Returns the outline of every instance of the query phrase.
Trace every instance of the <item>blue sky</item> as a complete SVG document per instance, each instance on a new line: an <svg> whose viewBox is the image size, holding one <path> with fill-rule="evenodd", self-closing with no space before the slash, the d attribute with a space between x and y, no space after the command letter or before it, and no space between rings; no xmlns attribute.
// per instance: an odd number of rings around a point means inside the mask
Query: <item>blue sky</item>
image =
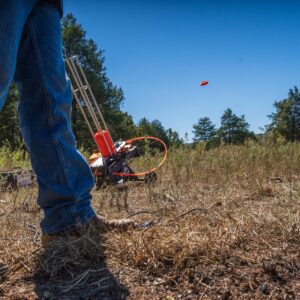
<svg viewBox="0 0 300 300"><path fill-rule="evenodd" d="M131 114L136 122L143 117L150 119L159 119L166 128L173 128L183 136L186 131L192 139L192 126L201 117L208 116L219 127L220 118L224 110L229 107L238 115L244 114L253 131L260 132L259 128L269 123L268 115L273 111L273 102L286 97L289 89L295 85L300 86L300 0L282 0L221 1L207 0L95 0L83 1L65 0L65 13L72 12L87 31L87 36L93 39L105 53L107 73L112 82L123 89L126 97L123 110ZM210 85L199 87L199 81L208 80Z"/></svg>

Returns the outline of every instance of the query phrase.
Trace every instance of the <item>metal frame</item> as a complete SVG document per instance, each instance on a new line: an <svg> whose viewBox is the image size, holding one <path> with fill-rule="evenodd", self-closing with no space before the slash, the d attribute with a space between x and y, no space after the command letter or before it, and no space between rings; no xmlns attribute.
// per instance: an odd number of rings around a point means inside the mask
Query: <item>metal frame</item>
<svg viewBox="0 0 300 300"><path fill-rule="evenodd" d="M89 84L85 74L79 60L77 56L72 57L68 58L65 61L71 76L70 77L73 95L82 113L86 123L93 138L100 152L99 147L96 142L95 137L95 130L101 133L104 139L104 141L111 156L113 154L105 136L103 133L103 128L110 134L108 128L95 97ZM87 113L88 113L92 120L92 122L89 121ZM81 100L85 103L83 107ZM85 111L84 106L85 106L87 111Z"/></svg>

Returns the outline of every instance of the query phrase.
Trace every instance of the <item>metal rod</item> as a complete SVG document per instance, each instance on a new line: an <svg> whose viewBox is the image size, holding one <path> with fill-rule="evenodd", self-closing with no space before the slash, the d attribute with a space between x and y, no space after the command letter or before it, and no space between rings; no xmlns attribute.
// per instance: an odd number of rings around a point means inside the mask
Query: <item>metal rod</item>
<svg viewBox="0 0 300 300"><path fill-rule="evenodd" d="M73 61L71 60L70 59L70 64L71 68L70 70L73 76L73 78L77 86L77 90L75 91L79 91L81 95L82 99L83 99L95 125L98 130L100 130L102 129L100 123L99 123L95 114L93 110L93 108L89 100L84 88L83 89L84 86L80 78L79 74Z"/></svg>
<svg viewBox="0 0 300 300"><path fill-rule="evenodd" d="M108 143L103 132L100 124L95 113L92 105L87 94L86 90L89 90L89 86L87 81L83 84L73 59L69 60L71 61L70 65L72 66L72 70L71 71L73 75L75 81L78 88L77 90L79 91L84 101L91 116L95 126L97 129L97 131L100 131L104 139L104 141L109 151L110 155L112 155L112 153ZM79 66L79 61L76 61L78 64Z"/></svg>
<svg viewBox="0 0 300 300"><path fill-rule="evenodd" d="M77 56L75 56L75 59L79 67L79 69L85 82L88 87L88 89L90 93L95 106L97 111L104 126L110 137L112 141L113 143L113 141L110 134L109 130L102 113L101 112L98 104L97 103L96 99L90 86L88 83L86 76L84 72ZM115 146L114 149L115 151ZM114 143L113 144L114 146Z"/></svg>
<svg viewBox="0 0 300 300"><path fill-rule="evenodd" d="M98 149L99 147L96 141L92 128L84 110L80 101L77 94L79 92L83 100L95 126L97 130L101 133L105 143L110 155L114 154L113 153L106 138L104 134L101 126L87 92L91 95L95 107L105 128L108 133L110 138L111 138L109 131L102 114L97 103L94 95L91 89L77 56L73 56L73 57L66 59L67 64L71 73L77 89L72 88L74 96L78 104L95 142L96 142ZM78 71L79 68L81 75L81 77ZM113 146L115 151L114 143Z"/></svg>
<svg viewBox="0 0 300 300"><path fill-rule="evenodd" d="M77 77L76 79L78 80L77 84L80 88L79 91L81 92L82 96L87 103L88 107L89 110L96 127L101 133L107 148L111 156L113 153L110 147L108 142L104 134L100 123L94 110L91 102L87 93L88 90L90 94L91 94L94 102L94 104L97 110L100 111L97 102L96 101L94 97L93 99L93 94L89 84L81 66L81 65L77 56L75 56L71 58L71 62L74 67L75 73ZM102 117L102 121L106 130L111 138L110 134L103 117ZM80 71L84 82L83 83L76 67L76 66L77 65ZM101 111L100 113L101 115L102 116ZM113 141L112 144L113 146Z"/></svg>
<svg viewBox="0 0 300 300"><path fill-rule="evenodd" d="M94 133L93 131L90 123L83 108L82 107L79 99L76 93L72 92L74 93L73 94L78 105L81 111L87 125L94 140L96 142L95 139ZM67 62L69 69L70 69L69 61L67 60L65 61ZM96 144L100 152L99 146ZM72 88L72 84L71 83L72 90L74 91L73 87Z"/></svg>

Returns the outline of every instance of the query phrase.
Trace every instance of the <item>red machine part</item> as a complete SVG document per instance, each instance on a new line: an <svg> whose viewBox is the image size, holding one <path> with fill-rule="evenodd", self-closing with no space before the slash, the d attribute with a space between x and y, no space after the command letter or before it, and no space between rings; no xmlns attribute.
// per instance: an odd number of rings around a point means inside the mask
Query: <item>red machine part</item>
<svg viewBox="0 0 300 300"><path fill-rule="evenodd" d="M102 132L98 131L95 135L95 140L98 146L103 157L108 157L115 153L115 148L111 137L108 131L106 130L102 130ZM106 139L106 143L105 141Z"/></svg>

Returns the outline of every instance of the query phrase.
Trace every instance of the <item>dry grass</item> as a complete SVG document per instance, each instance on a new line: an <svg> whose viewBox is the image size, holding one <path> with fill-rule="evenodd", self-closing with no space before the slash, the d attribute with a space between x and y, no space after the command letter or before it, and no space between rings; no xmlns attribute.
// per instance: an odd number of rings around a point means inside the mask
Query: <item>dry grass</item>
<svg viewBox="0 0 300 300"><path fill-rule="evenodd" d="M0 258L8 264L9 272L0 281L0 298L5 299L124 299L129 292L128 299L300 299L300 179L300 145L262 144L250 143L243 147L233 146L206 151L201 145L196 149L184 149L172 151L168 162L159 175L159 181L153 186L131 183L124 190L111 187L94 192L94 205L98 211L108 216L121 218L134 214L133 218L139 221L156 220L156 226L146 230L106 234L105 240L97 241L87 233L79 240L71 237L49 249L42 249L39 240L40 234L38 225L41 214L35 203L36 192L34 188L0 194L0 227Z"/></svg>

